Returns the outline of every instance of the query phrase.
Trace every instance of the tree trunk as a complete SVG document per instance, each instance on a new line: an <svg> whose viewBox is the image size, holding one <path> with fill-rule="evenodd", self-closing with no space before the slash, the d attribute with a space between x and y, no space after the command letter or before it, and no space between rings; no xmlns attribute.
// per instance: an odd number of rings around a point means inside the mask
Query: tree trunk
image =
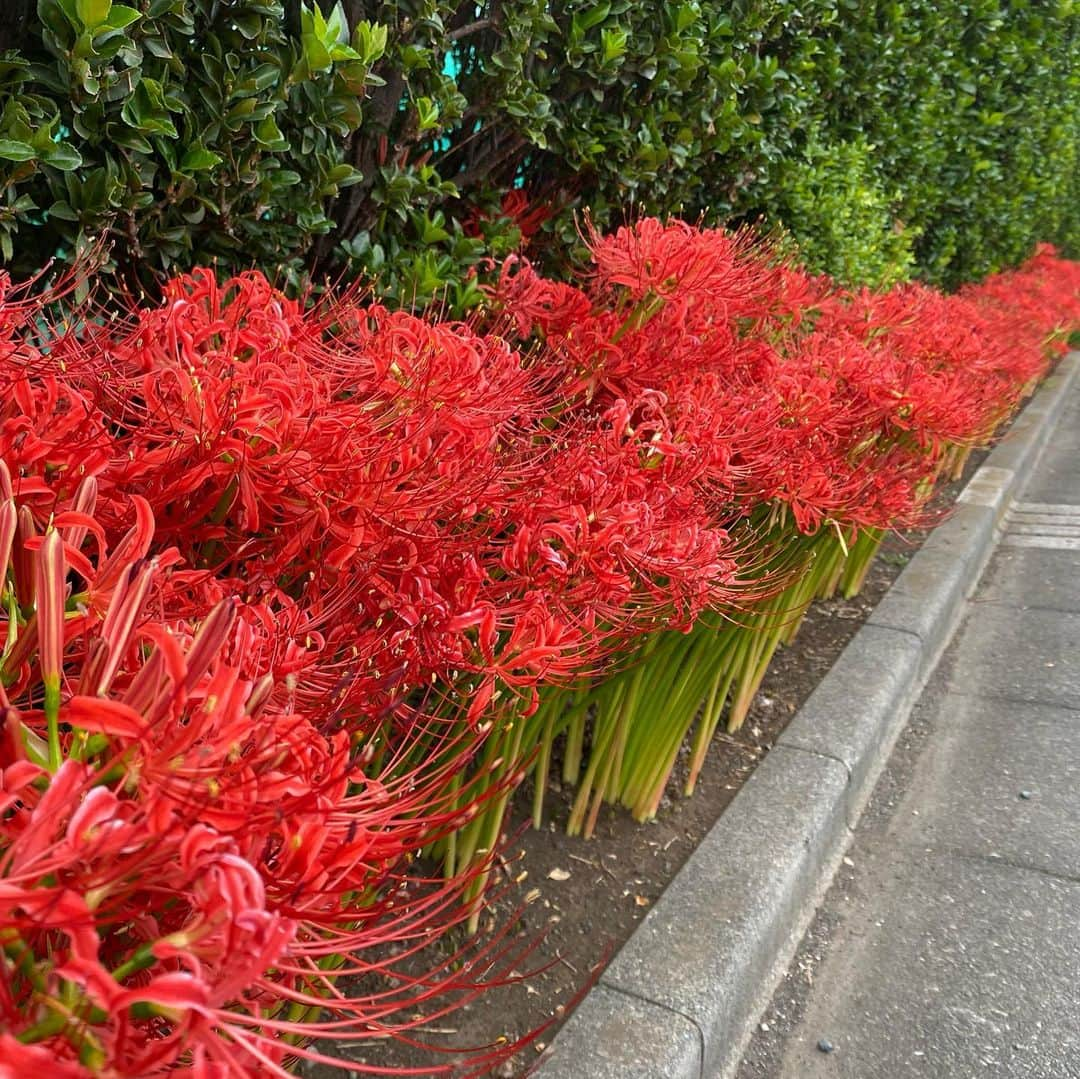
<svg viewBox="0 0 1080 1079"><path fill-rule="evenodd" d="M8 50L19 50L23 45L31 18L35 9L34 0L5 0L3 5L4 9L0 17L0 52Z"/></svg>

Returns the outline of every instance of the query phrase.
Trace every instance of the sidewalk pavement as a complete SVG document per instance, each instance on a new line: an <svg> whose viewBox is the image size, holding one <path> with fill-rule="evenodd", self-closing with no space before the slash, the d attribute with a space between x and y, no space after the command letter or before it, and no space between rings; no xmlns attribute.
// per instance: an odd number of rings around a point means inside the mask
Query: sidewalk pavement
<svg viewBox="0 0 1080 1079"><path fill-rule="evenodd" d="M965 621L926 688L856 830L852 847L743 1058L737 1079L965 1079L988 1076L1010 1079L1080 1079L1080 384L1074 384L1056 432L1011 513L1004 537L968 607Z"/></svg>

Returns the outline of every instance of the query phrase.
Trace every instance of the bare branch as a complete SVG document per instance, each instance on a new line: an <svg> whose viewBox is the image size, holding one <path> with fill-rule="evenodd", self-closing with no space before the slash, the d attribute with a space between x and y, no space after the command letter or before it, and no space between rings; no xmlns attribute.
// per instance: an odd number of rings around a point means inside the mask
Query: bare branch
<svg viewBox="0 0 1080 1079"><path fill-rule="evenodd" d="M449 41L456 41L480 32L493 26L495 21L491 18L482 18L453 30L449 31L446 36Z"/></svg>

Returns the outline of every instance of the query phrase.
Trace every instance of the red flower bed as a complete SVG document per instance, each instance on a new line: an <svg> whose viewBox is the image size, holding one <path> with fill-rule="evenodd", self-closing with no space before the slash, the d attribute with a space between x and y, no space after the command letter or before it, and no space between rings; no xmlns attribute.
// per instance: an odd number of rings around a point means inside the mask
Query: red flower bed
<svg viewBox="0 0 1080 1079"><path fill-rule="evenodd" d="M736 722L772 653L816 593L856 585L883 531L922 518L933 483L1009 416L1080 321L1080 267L1041 249L1028 264L949 297L912 284L884 293L845 293L782 262L751 237L650 220L591 241L594 264L577 285L544 280L524 260L508 262L483 324L438 323L388 311L351 293L310 303L289 299L255 273L220 283L206 270L173 280L161 305L112 314L86 307L57 316L59 298L4 287L0 311L0 944L0 1073L117 1076L282 1074L320 1035L354 1043L402 1036L520 966L523 948L484 938L418 977L412 954L478 909L508 799L530 767L542 778L562 750L564 777L581 785L573 826L587 830L602 800L619 800L647 817L694 722L700 750L725 712ZM422 849L444 858L446 877L416 868ZM514 1047L478 1051L476 1069Z"/></svg>

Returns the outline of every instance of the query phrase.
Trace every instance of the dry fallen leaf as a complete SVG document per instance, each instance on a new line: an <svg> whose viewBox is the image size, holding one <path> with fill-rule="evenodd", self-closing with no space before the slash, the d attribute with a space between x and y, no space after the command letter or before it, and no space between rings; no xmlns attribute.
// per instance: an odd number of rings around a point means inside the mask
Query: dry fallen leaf
<svg viewBox="0 0 1080 1079"><path fill-rule="evenodd" d="M556 867L551 870L548 874L548 879L556 881L564 881L570 878L571 874L568 870Z"/></svg>
<svg viewBox="0 0 1080 1079"><path fill-rule="evenodd" d="M644 896L640 895L635 895L634 899L636 905L640 907L644 907L649 905L649 899Z"/></svg>

